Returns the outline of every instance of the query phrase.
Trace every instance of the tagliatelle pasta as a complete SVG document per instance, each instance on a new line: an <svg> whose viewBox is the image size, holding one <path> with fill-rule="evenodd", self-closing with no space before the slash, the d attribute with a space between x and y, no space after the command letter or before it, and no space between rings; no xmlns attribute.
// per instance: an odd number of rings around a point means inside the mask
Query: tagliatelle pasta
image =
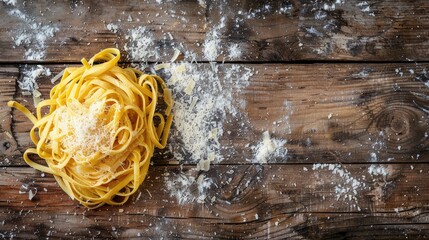
<svg viewBox="0 0 429 240"><path fill-rule="evenodd" d="M145 178L155 147L162 149L166 144L173 117L171 110L173 102L170 93L161 77L154 75L149 75L132 68L122 68L116 65L121 57L118 49L110 48L98 53L88 61L82 59L83 66L66 68L60 82L52 88L49 99L41 101L38 105L35 116L25 107L14 101L10 101L8 105L21 111L31 120L34 125L30 132L30 136L36 147L27 149L23 157L27 164L40 171L53 174L61 188L72 198L89 208L96 208L105 204L114 205L124 204L131 194L135 193ZM37 154L46 161L46 166L30 159L30 154ZM166 104L165 113L158 112L157 104L161 96ZM41 110L49 106L49 113L43 114Z"/></svg>

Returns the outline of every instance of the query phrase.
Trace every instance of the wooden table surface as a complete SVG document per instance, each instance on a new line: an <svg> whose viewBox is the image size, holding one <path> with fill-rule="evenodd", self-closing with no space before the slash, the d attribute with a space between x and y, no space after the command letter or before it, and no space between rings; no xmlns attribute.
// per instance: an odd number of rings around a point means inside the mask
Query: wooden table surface
<svg viewBox="0 0 429 240"><path fill-rule="evenodd" d="M25 1L1 0L0 8L0 238L14 239L57 238L143 238L148 239L195 238L360 239L420 239L429 237L429 140L429 2L425 0L372 0L264 1L191 1L169 0L143 1ZM22 158L23 151L32 145L28 134L32 125L21 113L6 106L7 100L15 99L34 111L32 96L26 96L21 83L27 78L36 79L42 96L47 98L52 87L51 79L67 66L79 64L82 57L89 58L100 50L114 46L121 50L123 65L137 65L150 70L156 63L169 62L176 48L182 52L182 59L175 65L186 64L186 74L192 73L195 86L189 94L182 93L188 82L168 83L174 91L176 116L168 149L156 153L147 178L136 194L123 207L104 206L95 210L88 210L69 198L59 187L51 175L39 172L26 165ZM197 170L198 161L212 159L209 171Z"/></svg>

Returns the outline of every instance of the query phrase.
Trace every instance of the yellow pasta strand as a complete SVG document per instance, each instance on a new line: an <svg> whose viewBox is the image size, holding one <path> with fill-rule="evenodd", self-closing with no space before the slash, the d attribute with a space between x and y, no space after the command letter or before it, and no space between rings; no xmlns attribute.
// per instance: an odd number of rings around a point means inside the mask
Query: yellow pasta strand
<svg viewBox="0 0 429 240"><path fill-rule="evenodd" d="M173 103L170 92L160 76L145 74L135 69L129 68L124 69L117 66L120 56L119 49L109 48L98 53L88 61L82 58L82 67L66 68L60 82L52 88L49 99L40 102L37 106L36 117L25 107L14 101L9 101L8 106L18 109L31 120L34 125L30 132L30 138L37 147L27 149L23 156L26 163L32 167L43 172L53 174L61 188L72 198L89 208L96 208L105 204L114 205L124 204L143 182L148 171L150 160L156 147L161 149L165 147L173 118L171 111ZM164 113L157 112L157 102L162 95L166 108ZM46 161L46 166L31 160L30 154L37 154ZM49 113L43 114L43 107L49 107Z"/></svg>

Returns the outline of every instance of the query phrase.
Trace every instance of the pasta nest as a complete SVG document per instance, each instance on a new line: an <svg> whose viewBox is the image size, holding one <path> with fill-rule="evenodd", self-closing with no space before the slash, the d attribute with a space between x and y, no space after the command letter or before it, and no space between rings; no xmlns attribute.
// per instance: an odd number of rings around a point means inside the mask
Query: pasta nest
<svg viewBox="0 0 429 240"><path fill-rule="evenodd" d="M30 132L30 138L37 147L27 149L23 156L25 162L35 169L52 174L62 189L72 198L89 208L96 208L105 204L114 205L124 204L133 193L135 193L144 180L155 148L163 149L166 144L173 117L171 110L173 104L171 93L161 77L144 73L132 68L122 68L117 65L120 58L120 50L113 48L108 48L94 55L89 61L82 59L83 66L66 68L60 82L51 89L49 99L41 101L36 107L36 115L32 114L28 109L13 100L7 104L22 111L34 124ZM30 154L36 154L45 160L46 164L31 160ZM158 104L162 99L165 104L162 113ZM47 106L49 110L42 110Z"/></svg>

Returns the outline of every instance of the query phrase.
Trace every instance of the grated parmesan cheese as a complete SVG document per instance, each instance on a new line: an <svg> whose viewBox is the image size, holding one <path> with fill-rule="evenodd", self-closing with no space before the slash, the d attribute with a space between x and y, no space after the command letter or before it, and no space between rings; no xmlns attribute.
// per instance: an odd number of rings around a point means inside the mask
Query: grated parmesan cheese
<svg viewBox="0 0 429 240"><path fill-rule="evenodd" d="M174 54L170 61L171 62L172 62L176 61L179 56L181 53L178 49L175 48L174 50Z"/></svg>
<svg viewBox="0 0 429 240"><path fill-rule="evenodd" d="M33 96L33 103L36 108L37 106L43 99L41 98L42 94L37 90L33 90L32 94Z"/></svg>
<svg viewBox="0 0 429 240"><path fill-rule="evenodd" d="M169 69L170 67L170 63L161 63L163 64L158 64L154 66L154 69L157 71L161 69Z"/></svg>
<svg viewBox="0 0 429 240"><path fill-rule="evenodd" d="M115 135L111 125L105 125L103 120L99 116L105 111L105 103L102 101L98 101L89 106L84 106L81 108L73 108L73 104L81 104L76 102L72 102L69 107L62 106L55 111L56 117L60 119L58 128L56 128L56 132L51 133L52 136L59 136L66 134L61 140L62 146L70 152L74 153L74 158L90 157L97 152L104 154L108 152L110 148L110 139ZM117 111L122 111L118 107Z"/></svg>
<svg viewBox="0 0 429 240"><path fill-rule="evenodd" d="M223 134L223 126L225 119L229 116L233 117L232 121L246 121L246 118L238 112L237 104L233 96L233 90L238 92L249 84L249 79L253 74L252 69L236 65L224 65L221 72L218 65L211 66L200 64L183 63L179 64L171 63L170 71L173 76L166 83L172 91L172 95L175 102L173 109L175 116L175 127L171 131L169 147L177 160L198 163L207 159L213 155L212 161L220 161L224 158L221 153L221 149L234 149L233 144L221 146L219 139ZM219 89L222 81L229 86L227 88Z"/></svg>
<svg viewBox="0 0 429 240"><path fill-rule="evenodd" d="M368 173L374 177L375 176L381 176L386 177L389 173L388 171L384 166L380 165L372 164L368 169Z"/></svg>
<svg viewBox="0 0 429 240"><path fill-rule="evenodd" d="M65 70L64 68L61 72L56 75L51 79L51 83L53 84L59 79L62 77L65 71Z"/></svg>
<svg viewBox="0 0 429 240"><path fill-rule="evenodd" d="M28 197L29 200L31 200L36 196L37 192L37 188L33 188L29 190L28 193L29 196Z"/></svg>
<svg viewBox="0 0 429 240"><path fill-rule="evenodd" d="M271 158L281 157L285 158L287 154L287 148L285 148L286 140L276 139L272 139L268 131L264 131L262 135L262 141L256 146L252 147L253 150L255 154L255 159L253 160L259 163L267 163L268 159Z"/></svg>
<svg viewBox="0 0 429 240"><path fill-rule="evenodd" d="M189 81L185 89L184 88L184 92L188 95L191 95L193 90L195 86L195 81L191 79L189 79Z"/></svg>
<svg viewBox="0 0 429 240"><path fill-rule="evenodd" d="M155 50L153 33L144 27L141 26L133 29L129 29L128 34L124 37L127 41L124 47L125 51L127 51L127 55L130 60L138 62L142 61L147 62L150 57L154 57L155 59L159 58L158 50L157 52L156 48Z"/></svg>
<svg viewBox="0 0 429 240"><path fill-rule="evenodd" d="M210 160L208 159L206 160L201 160L199 161L197 166L197 170L206 171L208 171L210 168Z"/></svg>
<svg viewBox="0 0 429 240"><path fill-rule="evenodd" d="M170 196L176 198L178 204L182 204L189 203L193 202L204 203L207 197L207 191L212 187L213 183L212 179L207 178L204 174L199 175L199 176L196 180L194 176L190 176L184 173L181 173L172 175L165 173L164 177L166 189L170 194ZM187 173L192 175L192 172ZM197 191L194 190L197 189Z"/></svg>
<svg viewBox="0 0 429 240"><path fill-rule="evenodd" d="M18 85L21 90L25 91L32 92L37 89L38 89L37 79L42 76L51 76L51 72L50 69L43 66L42 65L32 66L25 65L22 71L22 78L18 81Z"/></svg>

